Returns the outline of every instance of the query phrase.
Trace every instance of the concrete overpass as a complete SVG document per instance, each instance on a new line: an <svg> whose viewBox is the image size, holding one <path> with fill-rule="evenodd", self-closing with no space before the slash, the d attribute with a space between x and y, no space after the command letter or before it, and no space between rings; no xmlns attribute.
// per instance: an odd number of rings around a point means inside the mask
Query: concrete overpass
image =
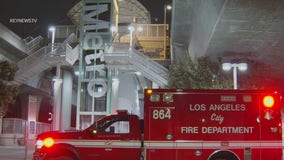
<svg viewBox="0 0 284 160"><path fill-rule="evenodd" d="M233 62L239 60L265 64L266 68L253 68L260 70L268 70L268 75L280 82L284 80L284 30L284 0L278 0L269 1L265 0L216 0L212 1L188 0L173 0L172 21L171 36L172 40L171 44L173 57L173 61L178 63L186 57L211 56L214 60L218 57L222 57L223 61Z"/></svg>

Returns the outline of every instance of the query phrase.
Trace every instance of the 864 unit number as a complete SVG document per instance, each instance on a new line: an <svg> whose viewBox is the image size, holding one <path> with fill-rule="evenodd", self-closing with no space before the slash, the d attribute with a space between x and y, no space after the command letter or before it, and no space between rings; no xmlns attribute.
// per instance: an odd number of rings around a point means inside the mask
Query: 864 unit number
<svg viewBox="0 0 284 160"><path fill-rule="evenodd" d="M172 115L171 110L170 108L165 108L161 109L154 109L152 113L153 113L152 116L152 118L156 120L161 119L159 120L167 119L171 119Z"/></svg>

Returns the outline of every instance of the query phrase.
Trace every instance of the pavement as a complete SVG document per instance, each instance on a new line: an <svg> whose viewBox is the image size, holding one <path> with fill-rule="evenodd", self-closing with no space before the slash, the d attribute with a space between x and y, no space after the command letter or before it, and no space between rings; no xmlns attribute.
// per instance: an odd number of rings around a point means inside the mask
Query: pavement
<svg viewBox="0 0 284 160"><path fill-rule="evenodd" d="M6 146L0 146L0 154L1 160L32 160L32 152L29 151L28 150L26 155L26 151L25 147L18 146L14 147Z"/></svg>
<svg viewBox="0 0 284 160"><path fill-rule="evenodd" d="M27 147L27 148L24 146L0 146L0 159L3 160L32 160L32 155L34 151L34 147ZM283 160L284 160L284 158L282 159Z"/></svg>
<svg viewBox="0 0 284 160"><path fill-rule="evenodd" d="M32 142L29 143L31 144L24 146L0 146L0 159L3 160L32 160L32 156L34 151L34 143Z"/></svg>

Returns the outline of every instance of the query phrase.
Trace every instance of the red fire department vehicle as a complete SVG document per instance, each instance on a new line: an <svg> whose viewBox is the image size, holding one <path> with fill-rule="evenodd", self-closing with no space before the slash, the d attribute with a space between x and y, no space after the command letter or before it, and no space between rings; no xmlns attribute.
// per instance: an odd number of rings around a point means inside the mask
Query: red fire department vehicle
<svg viewBox="0 0 284 160"><path fill-rule="evenodd" d="M142 159L147 160L282 160L282 154L281 101L281 96L279 92L275 91L239 90L200 90L146 89L144 97L144 121L141 121L138 116L129 114L123 111L105 117L94 123L87 129L80 131L72 131L48 132L38 135L36 143L36 150L34 154L34 160L45 159L108 160L114 159L119 160L138 160Z"/></svg>

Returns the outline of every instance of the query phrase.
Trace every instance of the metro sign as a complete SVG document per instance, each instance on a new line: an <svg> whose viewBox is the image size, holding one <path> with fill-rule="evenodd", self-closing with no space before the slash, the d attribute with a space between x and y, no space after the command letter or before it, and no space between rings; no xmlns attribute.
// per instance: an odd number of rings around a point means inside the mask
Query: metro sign
<svg viewBox="0 0 284 160"><path fill-rule="evenodd" d="M87 90L89 95L96 98L101 97L105 95L107 91L107 85L106 70L104 58L104 44L109 42L110 38L105 36L109 31L110 21L109 23L110 18L109 3L85 2L83 9L83 27L82 25L83 31L83 39L82 48L83 58L82 56L84 62L82 63L85 70L84 81L88 82L87 86Z"/></svg>

